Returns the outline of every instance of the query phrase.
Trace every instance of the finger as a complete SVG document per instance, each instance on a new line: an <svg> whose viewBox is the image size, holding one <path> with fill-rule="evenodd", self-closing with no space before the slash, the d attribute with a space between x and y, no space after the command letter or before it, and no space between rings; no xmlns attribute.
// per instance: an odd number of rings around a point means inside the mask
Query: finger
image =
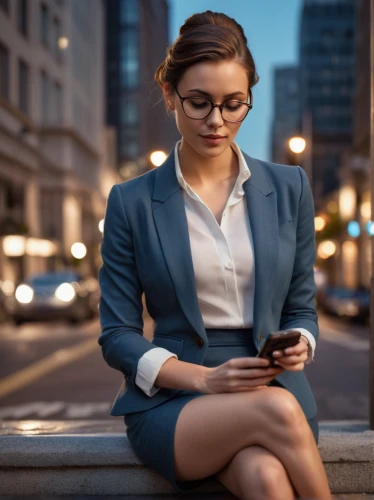
<svg viewBox="0 0 374 500"><path fill-rule="evenodd" d="M295 364L293 365L285 366L285 369L288 371L295 372L304 370L305 365L302 361L302 363Z"/></svg>
<svg viewBox="0 0 374 500"><path fill-rule="evenodd" d="M269 368L262 368L258 369L254 368L247 370L236 370L229 374L234 378L243 379L254 379L266 377L273 377L279 374L282 368L278 367L273 367Z"/></svg>
<svg viewBox="0 0 374 500"><path fill-rule="evenodd" d="M303 353L303 354L295 356L285 356L281 358L277 358L277 360L273 362L278 367L278 363L285 364L285 365L294 364L306 361L307 357L307 353Z"/></svg>
<svg viewBox="0 0 374 500"><path fill-rule="evenodd" d="M298 355L304 353L302 352L307 352L307 348L306 350L304 342L303 345L285 349L284 351L275 351L273 352L273 356L278 359L282 356Z"/></svg>
<svg viewBox="0 0 374 500"><path fill-rule="evenodd" d="M282 350L275 350L277 351L273 351L272 354L273 357L277 357L284 356L284 351Z"/></svg>
<svg viewBox="0 0 374 500"><path fill-rule="evenodd" d="M290 371L300 371L304 369L305 363L303 362L298 362L300 363L290 364L286 364L284 363L280 364L285 370Z"/></svg>
<svg viewBox="0 0 374 500"><path fill-rule="evenodd" d="M307 351L307 347L305 343L303 342L295 346L287 348L284 350L284 354L287 355L297 353L305 352Z"/></svg>
<svg viewBox="0 0 374 500"><path fill-rule="evenodd" d="M258 357L253 357L247 356L249 357L237 358L232 358L229 362L230 366L234 368L240 369L241 368L265 368L269 366L271 362L267 359Z"/></svg>

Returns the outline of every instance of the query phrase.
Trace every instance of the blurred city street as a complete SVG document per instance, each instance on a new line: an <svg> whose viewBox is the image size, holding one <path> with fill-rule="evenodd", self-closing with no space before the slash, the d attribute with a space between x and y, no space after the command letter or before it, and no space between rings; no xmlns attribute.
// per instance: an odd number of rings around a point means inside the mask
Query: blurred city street
<svg viewBox="0 0 374 500"><path fill-rule="evenodd" d="M204 8L199 2L122 0L117 2L94 0L42 2L0 0L0 418L94 418L107 416L123 377L104 362L97 340L100 329L96 316L99 297L98 271L102 265L101 248L108 195L113 186L135 178L161 166L181 136L175 120L163 107L163 96L154 74L165 57L165 51L187 17ZM298 0L282 3L271 1L273 15L269 18L261 2L217 2L214 7L235 18L240 11L244 31L253 50L261 81L251 89L255 105L237 133L237 146L252 157L278 164L299 165L305 172L312 190L315 210L314 222L316 246L315 275L321 332L314 363L305 368L317 399L320 419L369 418L369 326L374 226L370 182L370 57L369 0ZM146 332L150 337L153 323L146 317ZM361 323L344 321L349 317Z"/></svg>
<svg viewBox="0 0 374 500"><path fill-rule="evenodd" d="M122 381L121 374L110 368L103 359L97 340L101 328L97 320L73 326L60 322L42 323L27 323L19 327L8 324L1 326L0 349L2 353L2 362L0 366L0 419L8 420L45 419L56 420L67 419L96 419L109 417L110 406ZM320 419L367 419L369 406L368 391L368 371L369 327L348 323L320 313L320 335L314 362L305 368L317 401ZM151 339L152 319L145 314L145 335Z"/></svg>
<svg viewBox="0 0 374 500"><path fill-rule="evenodd" d="M252 2L237 0L0 0L0 498L81 498L157 498L169 491L173 456L163 448L174 440L172 425L165 425L166 405L173 411L183 398L165 404L153 419L157 427L140 428L109 414L115 401L114 412L144 410L155 375L172 351L181 361L169 364L159 378L166 387L181 387L177 377L191 378L189 362L216 365L203 356L206 328L213 360L239 356L251 324L255 349L279 350L297 337L291 328L301 329L315 360L303 368L316 400L320 425L319 452L335 500L374 499L374 305L372 291L374 280L374 0L272 0ZM271 451L248 466L241 449L230 456L222 438L234 445L241 409L214 396L205 400L213 410L194 411L195 420L179 440L185 462L173 467L173 475L201 479L204 471L213 471L235 462L224 477L246 498L248 477L257 479L249 493L271 491L278 497L292 485L299 498L325 498L326 485L318 491L322 473L314 452L306 455L307 432L292 419L292 461L284 451L289 432L284 423L293 405L273 402L272 389L260 392L266 399L265 423L275 424L271 449L256 436L256 444ZM288 373L285 378L309 419L316 408L303 377ZM120 391L131 367L143 381L142 393ZM229 390L231 373L209 372L218 393ZM139 326L141 293L143 297L144 337L160 348L148 351ZM316 307L319 320L319 338L314 351ZM270 329L286 332L266 339ZM198 429L195 448L191 439L193 427ZM241 371L231 371L240 383ZM121 337L125 325L131 334Z"/></svg>

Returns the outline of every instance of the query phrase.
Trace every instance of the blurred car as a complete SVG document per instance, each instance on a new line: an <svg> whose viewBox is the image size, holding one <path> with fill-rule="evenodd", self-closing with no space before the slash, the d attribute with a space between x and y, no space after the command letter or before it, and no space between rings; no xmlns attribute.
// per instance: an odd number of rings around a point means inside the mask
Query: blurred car
<svg viewBox="0 0 374 500"><path fill-rule="evenodd" d="M370 315L370 291L367 289L351 289L336 287L326 287L320 292L319 305L323 311L329 314L358 320L362 322L368 322Z"/></svg>
<svg viewBox="0 0 374 500"><path fill-rule="evenodd" d="M97 314L100 295L98 281L92 277L85 277L74 271L61 271L35 275L17 286L12 297L8 297L6 307L14 322L18 325L26 321L40 321L52 319L65 319L73 324L93 317Z"/></svg>

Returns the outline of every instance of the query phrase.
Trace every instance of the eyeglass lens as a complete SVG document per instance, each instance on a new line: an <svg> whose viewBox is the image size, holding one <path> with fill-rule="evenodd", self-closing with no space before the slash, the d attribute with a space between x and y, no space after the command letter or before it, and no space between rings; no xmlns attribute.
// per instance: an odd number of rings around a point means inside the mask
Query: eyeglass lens
<svg viewBox="0 0 374 500"><path fill-rule="evenodd" d="M208 116L211 110L212 106L211 102L203 98L199 98L185 98L183 104L185 113L188 117L198 119L202 119ZM222 119L229 121L239 121L243 119L246 115L248 111L248 107L243 103L241 103L235 100L225 101L222 111Z"/></svg>

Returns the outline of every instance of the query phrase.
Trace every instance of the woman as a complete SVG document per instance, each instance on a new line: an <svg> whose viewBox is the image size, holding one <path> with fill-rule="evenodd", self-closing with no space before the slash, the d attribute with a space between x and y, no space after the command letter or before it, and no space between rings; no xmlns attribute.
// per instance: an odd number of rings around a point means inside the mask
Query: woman
<svg viewBox="0 0 374 500"><path fill-rule="evenodd" d="M99 340L106 362L126 376L111 411L111 415L125 415L128 439L139 458L167 479L177 491L186 492L202 484L207 477L214 477L238 498L292 499L296 496L326 500L332 497L317 446L318 430L315 401L303 372L304 364L312 360L318 329L314 300L313 264L315 259L313 202L306 175L301 168L276 165L251 158L241 151L233 141L252 104L252 89L258 78L243 30L237 22L223 14L208 11L190 17L180 29L180 36L170 48L155 77L163 91L167 106L174 114L182 139L162 166L140 177L113 187L109 195L102 248L103 265L100 271L102 335ZM255 356L271 330L298 329L302 334L298 346L274 353L277 366L271 368L268 361ZM152 343L143 337L142 300L143 291L148 311L156 323Z"/></svg>

